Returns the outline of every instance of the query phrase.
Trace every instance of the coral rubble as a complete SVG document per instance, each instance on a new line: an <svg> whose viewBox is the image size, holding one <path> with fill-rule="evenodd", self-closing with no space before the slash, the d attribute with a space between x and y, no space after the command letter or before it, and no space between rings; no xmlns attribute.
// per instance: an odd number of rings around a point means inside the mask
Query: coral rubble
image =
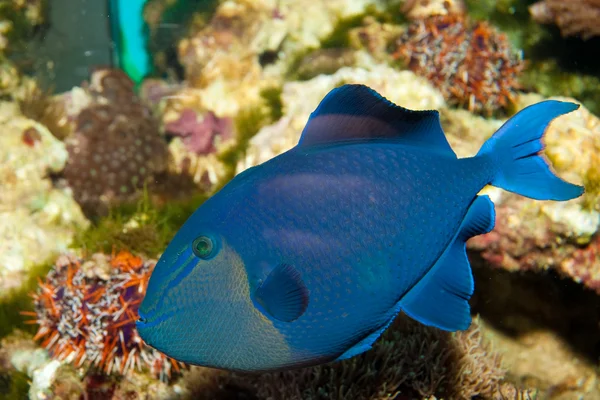
<svg viewBox="0 0 600 400"><path fill-rule="evenodd" d="M534 20L543 24L556 24L560 29L562 36L580 36L585 40L595 37L600 36L600 26L597 21L600 21L600 0L572 0L568 1L560 0L542 0L530 6L529 10Z"/></svg>
<svg viewBox="0 0 600 400"><path fill-rule="evenodd" d="M147 368L156 376L165 379L171 376L172 371L179 371L181 364L146 346L137 333L135 326L137 310L145 292L148 279L155 263L151 260L146 261L127 252L122 252L111 257L97 252L86 260L67 255L60 257L35 295L35 312L28 313L40 327L34 339L43 339L42 346L49 350L54 358L71 362L78 368L85 363L98 368L108 374L126 374L133 369Z"/></svg>
<svg viewBox="0 0 600 400"><path fill-rule="evenodd" d="M438 88L451 103L465 105L471 111L482 112L490 114L498 109L505 108L509 105L519 88L518 77L524 67L520 53L513 50L506 36L485 22L478 22L471 26L467 19L460 15L436 16L413 22L399 40L395 56L406 61L410 69L425 77Z"/></svg>

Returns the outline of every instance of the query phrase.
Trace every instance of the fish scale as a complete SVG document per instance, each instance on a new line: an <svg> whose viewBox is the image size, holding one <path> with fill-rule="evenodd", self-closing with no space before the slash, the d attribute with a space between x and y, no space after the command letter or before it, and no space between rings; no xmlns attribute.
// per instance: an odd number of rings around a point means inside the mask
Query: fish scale
<svg viewBox="0 0 600 400"><path fill-rule="evenodd" d="M466 330L471 322L469 300L475 288L465 246L467 239L493 230L495 209L489 197L477 194L488 183L535 199L566 200L582 195L583 189L554 176L540 155L542 134L551 120L578 107L570 102L546 101L526 108L506 122L482 147L476 156L458 159L447 141L436 111L412 111L397 106L363 85L345 85L330 92L311 115L296 147L258 166L241 173L197 209L176 234L152 272L145 297L139 309L138 332L145 342L175 359L196 365L243 371L283 370L349 358L369 350L400 311L424 324L448 331Z"/></svg>

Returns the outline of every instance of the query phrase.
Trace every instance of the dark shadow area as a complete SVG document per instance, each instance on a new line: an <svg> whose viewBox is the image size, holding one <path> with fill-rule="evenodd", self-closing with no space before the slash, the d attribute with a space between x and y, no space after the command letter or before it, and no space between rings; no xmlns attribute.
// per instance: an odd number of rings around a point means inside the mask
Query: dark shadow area
<svg viewBox="0 0 600 400"><path fill-rule="evenodd" d="M598 57L600 50L600 37L593 38L585 41L577 37L573 37L565 38L561 37L560 30L554 26L546 26L547 34L538 42L533 46L525 51L525 58L535 61L554 60L561 69L567 72L600 76L600 57Z"/></svg>
<svg viewBox="0 0 600 400"><path fill-rule="evenodd" d="M166 7L161 14L159 21L145 21L149 23L149 40L148 45L150 53L153 55L155 68L154 75L160 77L165 77L169 76L174 77L180 80L184 79L184 70L178 59L177 48L179 40L187 34L190 29L190 25L194 19L200 15L207 22L208 22L218 6L219 2L212 0L175 0Z"/></svg>
<svg viewBox="0 0 600 400"><path fill-rule="evenodd" d="M541 272L511 272L490 267L476 254L470 254L476 289L471 302L472 312L478 314L494 327L513 337L517 337L532 330L551 330L565 340L573 350L592 363L596 363L600 356L600 297L594 292L571 280L562 278L555 271Z"/></svg>

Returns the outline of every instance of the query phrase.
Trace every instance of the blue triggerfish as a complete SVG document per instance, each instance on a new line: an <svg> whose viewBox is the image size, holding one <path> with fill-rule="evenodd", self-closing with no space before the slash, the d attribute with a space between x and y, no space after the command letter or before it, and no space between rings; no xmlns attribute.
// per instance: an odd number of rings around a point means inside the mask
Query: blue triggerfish
<svg viewBox="0 0 600 400"><path fill-rule="evenodd" d="M296 147L262 164L242 172L196 210L176 234L152 272L136 326L144 342L184 363L241 371L281 370L346 359L367 351L401 311L421 323L447 331L466 330L471 324L469 300L475 288L465 243L470 238L493 230L495 219L494 206L489 197L477 194L488 184L535 199L562 201L580 196L584 189L556 177L541 156L543 131L554 118L579 108L577 104L548 100L527 107L507 121L482 147L475 157L458 159L445 137L437 111L413 111L399 107L364 85L345 85L331 91L312 114Z"/></svg>

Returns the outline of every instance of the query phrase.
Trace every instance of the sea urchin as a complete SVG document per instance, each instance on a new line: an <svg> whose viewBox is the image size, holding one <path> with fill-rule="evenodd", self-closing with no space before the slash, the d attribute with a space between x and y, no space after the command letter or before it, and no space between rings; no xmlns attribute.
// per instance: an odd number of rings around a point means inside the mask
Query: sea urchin
<svg viewBox="0 0 600 400"><path fill-rule="evenodd" d="M93 255L86 261L71 255L62 255L57 261L44 282L40 281L38 291L34 294L35 312L25 314L37 318L30 323L40 324L35 340L43 339L42 345L57 359L73 363L77 368L86 364L101 369L104 373L126 374L136 367L140 371L144 365L156 376L164 380L171 376L172 370L179 371L183 365L144 344L134 327L138 308L146 289L148 279L154 266L154 261L146 261L127 252L122 252L111 256L99 253Z"/></svg>

